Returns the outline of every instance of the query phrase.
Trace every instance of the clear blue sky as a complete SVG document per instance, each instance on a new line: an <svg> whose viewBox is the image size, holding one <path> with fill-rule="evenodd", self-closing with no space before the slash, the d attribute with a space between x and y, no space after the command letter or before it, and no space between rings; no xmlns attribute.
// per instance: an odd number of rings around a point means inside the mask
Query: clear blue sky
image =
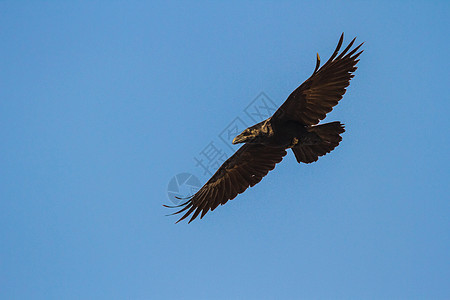
<svg viewBox="0 0 450 300"><path fill-rule="evenodd" d="M298 2L236 2L222 5L215 2L105 2L80 3L1 1L0 14L0 299L358 299L450 299L449 102L450 5L448 1ZM184 172L198 173L194 159L262 91L278 105L313 72L316 52L325 60L331 55L342 31L347 42L355 36L366 44L356 75L342 101L326 120L345 122L347 131L339 148L311 165L298 165L291 152L262 182L199 221L174 225L176 218L167 216L167 185L174 175ZM208 178L200 173L198 177L203 184Z"/></svg>

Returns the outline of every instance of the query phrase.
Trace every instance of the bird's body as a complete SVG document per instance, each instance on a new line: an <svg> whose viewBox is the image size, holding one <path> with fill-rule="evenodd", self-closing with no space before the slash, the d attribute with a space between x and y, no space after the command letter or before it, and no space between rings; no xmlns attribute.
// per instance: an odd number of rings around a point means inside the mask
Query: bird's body
<svg viewBox="0 0 450 300"><path fill-rule="evenodd" d="M320 157L332 151L342 140L340 134L345 131L342 123L336 122L317 125L343 96L356 68L357 58L363 51L357 52L362 44L349 51L355 39L339 54L343 39L342 35L334 53L326 63L320 68L320 59L317 55L316 67L311 77L296 89L272 116L266 120L246 129L233 140L233 144L244 143L233 156L226 160L211 178L195 195L188 197L186 202L177 207L184 207L174 214L186 212L178 222L193 213L189 223L201 213L201 218L210 210L214 210L218 205L222 205L258 182L281 161L286 154L286 150L291 149L299 163L310 163L315 161Z"/></svg>
<svg viewBox="0 0 450 300"><path fill-rule="evenodd" d="M304 144L312 143L318 140L316 136L308 131L308 127L296 121L289 120L281 122L271 122L271 118L266 119L266 120L248 128L249 132L253 137L244 141L247 143L256 144L261 144L272 147L291 148L300 142ZM233 140L233 144L241 143L240 137L246 138L246 135L241 134Z"/></svg>

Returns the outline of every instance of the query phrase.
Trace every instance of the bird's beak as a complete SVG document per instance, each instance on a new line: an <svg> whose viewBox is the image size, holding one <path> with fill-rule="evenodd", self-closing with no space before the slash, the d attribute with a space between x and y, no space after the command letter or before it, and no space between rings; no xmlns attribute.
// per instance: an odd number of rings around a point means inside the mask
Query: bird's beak
<svg viewBox="0 0 450 300"><path fill-rule="evenodd" d="M245 141L245 138L242 134L237 136L233 139L232 144L236 144L241 143Z"/></svg>

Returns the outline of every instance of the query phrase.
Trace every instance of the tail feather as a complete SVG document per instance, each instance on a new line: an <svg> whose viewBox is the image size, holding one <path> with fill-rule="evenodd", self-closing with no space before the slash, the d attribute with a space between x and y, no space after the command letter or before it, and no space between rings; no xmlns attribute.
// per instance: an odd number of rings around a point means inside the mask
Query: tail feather
<svg viewBox="0 0 450 300"><path fill-rule="evenodd" d="M301 143L294 147L292 149L296 158L298 162L311 163L317 161L319 157L324 155L330 152L336 148L339 144L342 139L340 135L341 133L345 132L344 125L339 122L332 122L324 124L311 127L308 131L316 134L320 138L319 141L313 144L308 144L306 145Z"/></svg>

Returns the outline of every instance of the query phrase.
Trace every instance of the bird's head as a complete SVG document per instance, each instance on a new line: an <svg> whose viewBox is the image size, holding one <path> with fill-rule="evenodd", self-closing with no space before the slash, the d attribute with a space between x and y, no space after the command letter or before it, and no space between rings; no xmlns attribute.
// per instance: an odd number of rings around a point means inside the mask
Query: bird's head
<svg viewBox="0 0 450 300"><path fill-rule="evenodd" d="M233 139L232 144L245 143L250 141L254 139L256 135L255 132L252 131L255 131L248 128L247 128L240 134Z"/></svg>

